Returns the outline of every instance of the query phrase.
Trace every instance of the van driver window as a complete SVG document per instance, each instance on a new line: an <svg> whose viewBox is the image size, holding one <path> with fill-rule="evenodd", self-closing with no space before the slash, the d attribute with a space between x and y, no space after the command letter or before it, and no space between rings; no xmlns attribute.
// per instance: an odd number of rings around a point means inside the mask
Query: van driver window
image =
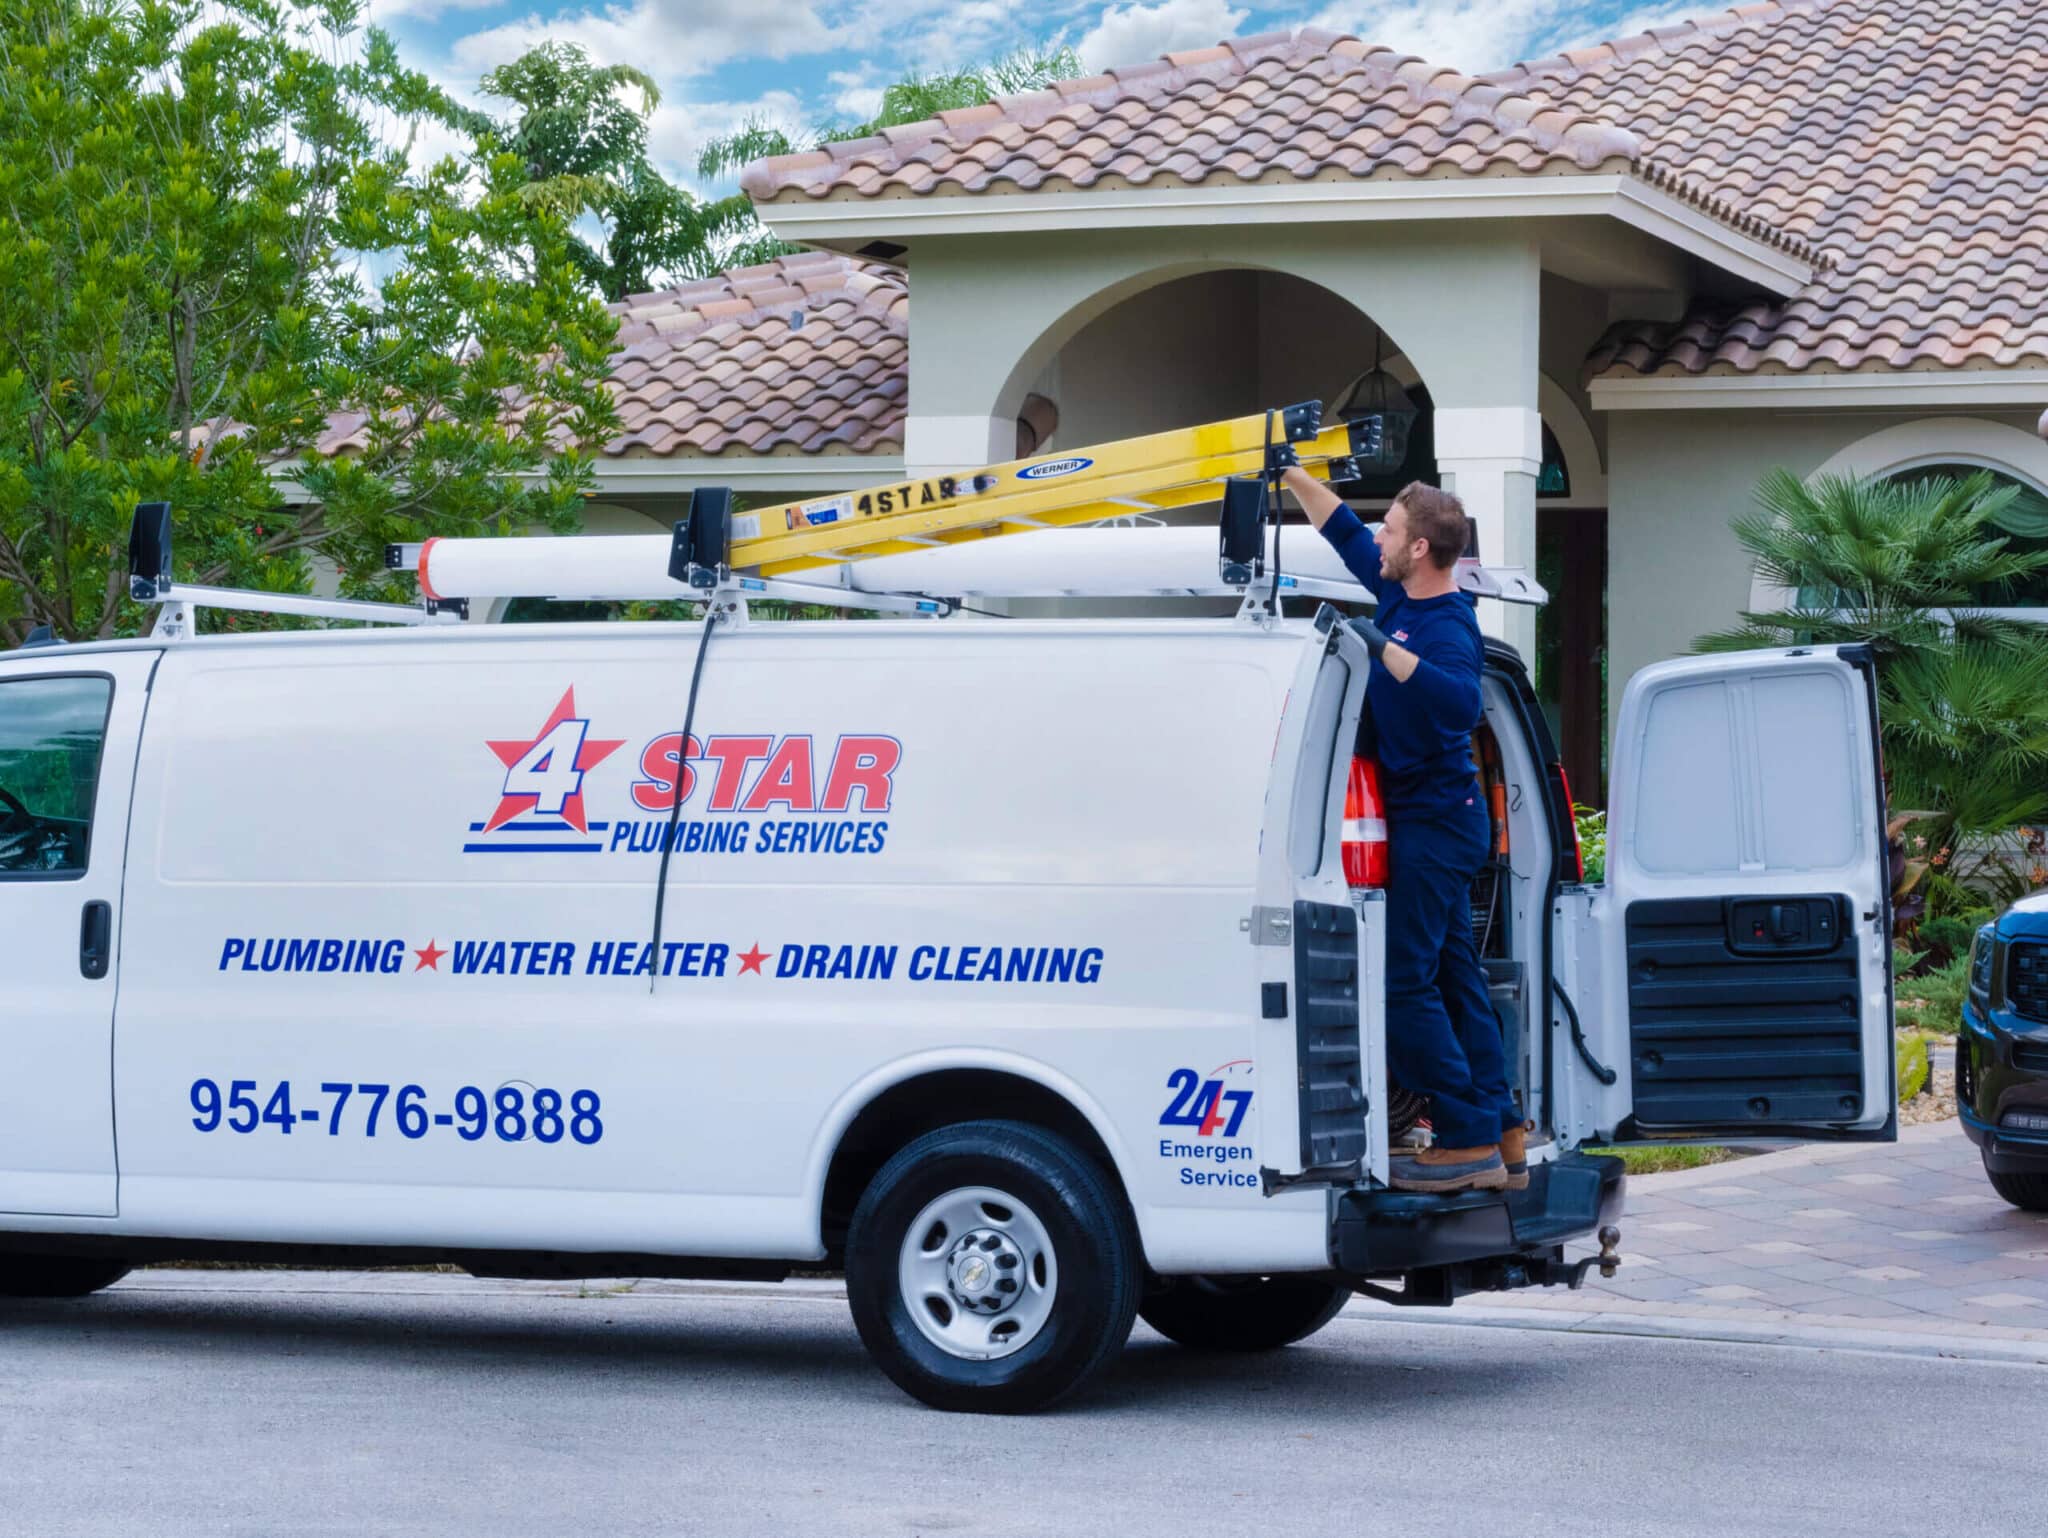
<svg viewBox="0 0 2048 1538"><path fill-rule="evenodd" d="M112 690L111 681L97 677L62 677L0 682L0 880L81 875L87 867L94 798Z"/></svg>

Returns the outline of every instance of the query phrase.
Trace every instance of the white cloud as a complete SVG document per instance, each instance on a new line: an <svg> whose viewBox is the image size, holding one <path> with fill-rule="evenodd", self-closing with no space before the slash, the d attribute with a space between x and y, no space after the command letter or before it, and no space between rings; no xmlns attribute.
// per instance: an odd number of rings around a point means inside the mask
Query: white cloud
<svg viewBox="0 0 2048 1538"><path fill-rule="evenodd" d="M1094 26L1075 45L1085 65L1094 70L1146 62L1168 52L1210 46L1236 34L1249 14L1248 9L1230 6L1226 0L1162 0L1149 6L1135 0L1126 6L1109 5Z"/></svg>
<svg viewBox="0 0 2048 1538"><path fill-rule="evenodd" d="M367 0L362 21L369 25L383 26L395 19L409 16L431 21L445 11L479 9L501 4L503 0Z"/></svg>
<svg viewBox="0 0 2048 1538"><path fill-rule="evenodd" d="M1358 35L1361 39L1471 74L1499 68L1527 56L1539 37L1577 8L1568 0L1404 0L1397 4L1374 6L1354 0L1338 0L1315 17L1312 24Z"/></svg>
<svg viewBox="0 0 2048 1538"><path fill-rule="evenodd" d="M632 2L546 17L536 14L459 38L452 49L452 66L471 77L515 59L542 40L581 44L600 64L631 63L659 77L678 78L702 73L728 60L743 57L779 59L824 50L842 42L841 34L824 22L813 4L766 6L744 0L636 0Z"/></svg>
<svg viewBox="0 0 2048 1538"><path fill-rule="evenodd" d="M837 42L864 66L882 60L885 80L911 73L934 73L979 64L1014 51L1041 46L1077 12L1092 12L1093 4L1067 0L1038 0L1027 9L1010 0L859 0L836 32Z"/></svg>
<svg viewBox="0 0 2048 1538"><path fill-rule="evenodd" d="M831 109L836 116L855 121L871 120L881 108L885 86L873 61L864 61L859 69L831 71L826 80L836 93L832 98Z"/></svg>
<svg viewBox="0 0 2048 1538"><path fill-rule="evenodd" d="M1674 5L1667 0L1665 4L1643 7L1610 24L1600 25L1569 35L1550 52L1579 48L1632 36L1649 30L1687 20L1703 19L1716 12L1702 0L1688 0Z"/></svg>
<svg viewBox="0 0 2048 1538"><path fill-rule="evenodd" d="M1709 0L1670 0L1644 5L1615 21L1588 20L1583 0L1398 0L1391 5L1373 6L1366 0L1335 0L1314 17L1312 24L1355 34L1368 43L1375 43L1474 75L1627 36L1711 11Z"/></svg>

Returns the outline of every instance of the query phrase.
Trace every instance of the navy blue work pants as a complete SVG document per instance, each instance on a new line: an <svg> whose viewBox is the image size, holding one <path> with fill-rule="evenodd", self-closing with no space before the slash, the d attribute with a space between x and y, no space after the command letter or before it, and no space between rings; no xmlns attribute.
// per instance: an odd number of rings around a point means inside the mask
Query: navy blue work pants
<svg viewBox="0 0 2048 1538"><path fill-rule="evenodd" d="M1429 1097L1436 1144L1451 1149L1497 1144L1503 1129L1519 1124L1520 1114L1509 1096L1501 1031L1491 1004L1471 925L1470 898L1473 883L1488 854L1490 822L1476 795L1472 801L1432 818L1390 815L1386 952L1387 1050L1390 1073L1403 1087Z"/></svg>

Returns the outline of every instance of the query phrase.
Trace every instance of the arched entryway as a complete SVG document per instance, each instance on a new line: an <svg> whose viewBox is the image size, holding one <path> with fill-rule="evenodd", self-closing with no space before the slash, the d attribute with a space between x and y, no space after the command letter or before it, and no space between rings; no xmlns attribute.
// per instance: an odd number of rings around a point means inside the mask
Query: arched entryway
<svg viewBox="0 0 2048 1538"><path fill-rule="evenodd" d="M1310 398L1330 404L1375 354L1397 350L1373 320L1340 295L1291 272L1235 267L1176 273L1169 270L1114 297L1098 295L1083 311L1060 317L1013 366L995 408L1004 417L1036 395L1057 406L1059 427L1045 447L1069 448L1241 415Z"/></svg>
<svg viewBox="0 0 2048 1538"><path fill-rule="evenodd" d="M994 403L994 415L1009 416L1022 401L1043 400L1057 409L1057 431L1038 447L1061 451L1314 398L1334 414L1347 398L1413 412L1405 457L1339 489L1371 520L1411 480L1441 486L1435 396L1392 323L1387 326L1332 289L1293 273L1241 266L1198 270L1168 269L1095 294L1050 325L1013 365ZM1546 376L1539 381L1542 456L1535 472L1538 575L1556 598L1535 627L1528 658L1574 788L1589 803L1601 800L1605 742L1606 486L1593 430L1567 391ZM1214 515L1205 508L1175 515L1191 523ZM1059 612L1113 607L1066 602ZM1360 382L1381 374L1377 388Z"/></svg>

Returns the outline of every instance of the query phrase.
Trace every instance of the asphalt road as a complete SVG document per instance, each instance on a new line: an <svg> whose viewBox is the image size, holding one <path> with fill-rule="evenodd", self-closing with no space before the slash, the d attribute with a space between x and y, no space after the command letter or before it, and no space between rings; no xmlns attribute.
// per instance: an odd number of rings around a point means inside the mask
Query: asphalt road
<svg viewBox="0 0 2048 1538"><path fill-rule="evenodd" d="M1311 1342L1259 1360L1199 1358L1141 1330L1105 1389L1070 1409L1027 1420L939 1415L907 1401L867 1363L840 1301L797 1295L586 1296L437 1279L305 1278L259 1290L160 1289L143 1277L83 1304L0 1304L0 1535L35 1538L81 1535L599 1535L972 1534L992 1538L1216 1534L1483 1535L1565 1531L1674 1538L1853 1532L1860 1538L2039 1531L2039 1438L2048 1421L2048 1368L1903 1356L1418 1324L1345 1316Z"/></svg>

